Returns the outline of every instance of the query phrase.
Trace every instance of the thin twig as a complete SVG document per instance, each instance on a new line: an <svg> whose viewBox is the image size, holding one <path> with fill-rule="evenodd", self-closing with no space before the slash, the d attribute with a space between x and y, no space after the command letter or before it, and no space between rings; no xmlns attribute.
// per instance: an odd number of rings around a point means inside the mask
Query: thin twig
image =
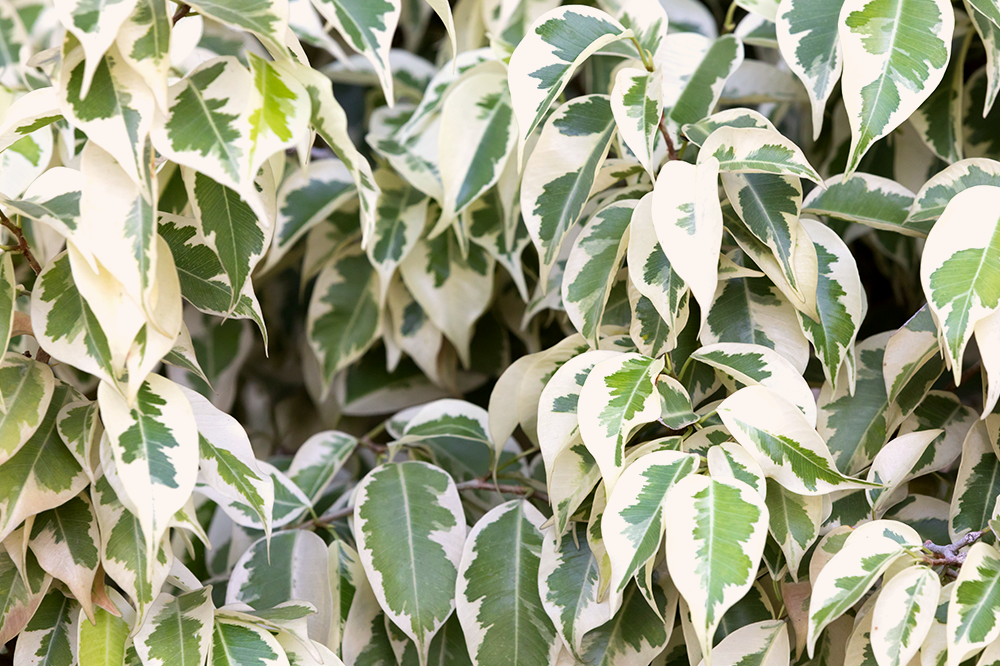
<svg viewBox="0 0 1000 666"><path fill-rule="evenodd" d="M0 213L0 224L8 229L14 236L17 241L17 251L23 255L36 275L41 273L41 267L31 253L28 245L21 228L13 223L1 210Z"/></svg>
<svg viewBox="0 0 1000 666"><path fill-rule="evenodd" d="M990 531L990 527L983 530L970 532L960 539L951 544L937 545L928 540L923 545L925 550L935 556L924 559L930 566L959 566L965 561L967 553L958 551L973 544Z"/></svg>
<svg viewBox="0 0 1000 666"><path fill-rule="evenodd" d="M175 25L178 21L187 16L191 14L191 7L187 4L181 3L172 18L172 24Z"/></svg>
<svg viewBox="0 0 1000 666"><path fill-rule="evenodd" d="M678 159L678 154L673 143L665 124L665 115L661 117L659 124L659 129L665 141L667 149L668 158L670 161L674 161Z"/></svg>

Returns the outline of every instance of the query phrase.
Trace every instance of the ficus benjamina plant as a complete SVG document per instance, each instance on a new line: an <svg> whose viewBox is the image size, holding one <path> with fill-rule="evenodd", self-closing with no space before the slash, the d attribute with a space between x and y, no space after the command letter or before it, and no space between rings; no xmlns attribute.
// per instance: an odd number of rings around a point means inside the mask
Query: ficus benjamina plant
<svg viewBox="0 0 1000 666"><path fill-rule="evenodd" d="M30 666L998 666L1000 658L1000 143L1000 1L986 0L587 0L186 0L0 0L0 664Z"/></svg>

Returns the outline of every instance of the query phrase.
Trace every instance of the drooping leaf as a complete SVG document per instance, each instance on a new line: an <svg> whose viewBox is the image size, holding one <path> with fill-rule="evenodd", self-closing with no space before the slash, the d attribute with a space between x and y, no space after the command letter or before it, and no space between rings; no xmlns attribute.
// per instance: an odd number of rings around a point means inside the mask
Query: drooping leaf
<svg viewBox="0 0 1000 666"><path fill-rule="evenodd" d="M823 514L823 501L821 497L799 495L789 491L773 480L768 480L767 485L766 504L769 514L769 530L784 554L792 580L797 582L800 565L812 544L819 538Z"/></svg>
<svg viewBox="0 0 1000 666"><path fill-rule="evenodd" d="M917 194L907 216L904 226L922 234L928 233L936 221L943 213L954 196L965 190L978 185L1000 185L1000 164L992 160L980 158L973 158L960 161L941 171L927 181Z"/></svg>
<svg viewBox="0 0 1000 666"><path fill-rule="evenodd" d="M134 646L144 664L164 666L176 662L203 664L208 657L214 622L214 609L210 586L175 596L160 594L151 607L147 618L134 637Z"/></svg>
<svg viewBox="0 0 1000 666"><path fill-rule="evenodd" d="M847 178L836 176L825 181L825 188L815 188L807 197L803 204L803 212L817 215L821 215L912 236L922 235L919 230L905 224L915 195L905 187L889 179L864 173L856 173Z"/></svg>
<svg viewBox="0 0 1000 666"><path fill-rule="evenodd" d="M978 420L969 430L963 443L961 461L951 501L951 509L949 515L949 534L956 539L970 531L982 530L993 514L996 499L1000 493L1000 461L991 442L991 435L985 423Z"/></svg>
<svg viewBox="0 0 1000 666"><path fill-rule="evenodd" d="M987 645L995 641L1000 634L1000 605L997 600L1000 595L1000 553L990 545L981 542L973 545L968 553L954 585L951 590L950 601L947 608L947 643L949 664L957 664Z"/></svg>
<svg viewBox="0 0 1000 666"><path fill-rule="evenodd" d="M77 629L76 624L80 619L79 610L75 600L64 595L61 591L54 589L48 592L18 638L14 653L14 662L20 664L36 664L40 666L72 666L77 660Z"/></svg>
<svg viewBox="0 0 1000 666"><path fill-rule="evenodd" d="M49 366L13 352L3 354L0 366L0 464L5 463L18 452L42 424L53 396L56 380Z"/></svg>
<svg viewBox="0 0 1000 666"><path fill-rule="evenodd" d="M615 86L611 93L611 107L623 141L635 155L651 177L655 175L654 153L659 136L659 125L663 112L663 96L661 90L661 78L654 73L636 68L627 68L619 71L615 81Z"/></svg>

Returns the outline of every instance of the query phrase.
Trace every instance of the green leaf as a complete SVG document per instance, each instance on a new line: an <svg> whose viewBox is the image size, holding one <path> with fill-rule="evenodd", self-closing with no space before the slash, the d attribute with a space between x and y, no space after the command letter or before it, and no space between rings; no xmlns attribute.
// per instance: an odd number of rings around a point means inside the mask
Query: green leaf
<svg viewBox="0 0 1000 666"><path fill-rule="evenodd" d="M134 646L144 665L165 665L179 662L184 663L203 664L208 657L214 622L214 606L211 595L212 587L208 586L176 597L166 594L159 595L151 607L148 616L134 637Z"/></svg>
<svg viewBox="0 0 1000 666"><path fill-rule="evenodd" d="M827 446L799 410L776 393L762 386L751 386L739 390L717 407L720 417L733 436L759 463L765 474L792 492L804 495L822 495L836 489L849 489L877 485L842 475L837 469Z"/></svg>
<svg viewBox="0 0 1000 666"><path fill-rule="evenodd" d="M394 103L393 79L389 59L392 41L400 15L402 3L398 0L313 0L314 6L327 21L334 26L346 42L357 52L370 62L376 73L387 101L390 106Z"/></svg>
<svg viewBox="0 0 1000 666"><path fill-rule="evenodd" d="M626 444L636 429L657 419L661 412L659 395L655 389L655 380L663 367L664 359L654 359L634 353L627 353L599 362L588 375L580 394L578 412L581 433L584 443L599 467L606 487L612 492L624 466L624 453Z"/></svg>
<svg viewBox="0 0 1000 666"><path fill-rule="evenodd" d="M29 440L42 423L52 399L55 386L55 378L49 366L14 352L4 353L0 370L0 464L6 463Z"/></svg>
<svg viewBox="0 0 1000 666"><path fill-rule="evenodd" d="M525 222L540 257L540 281L546 280L571 229L580 218L614 136L616 127L609 98L604 95L589 95L575 98L557 108L547 119L537 142L524 167L520 200Z"/></svg>
<svg viewBox="0 0 1000 666"><path fill-rule="evenodd" d="M455 608L455 598L450 591L458 573L462 546L465 540L465 521L458 492L451 477L440 469L422 462L385 464L369 473L359 486L356 494L354 531L358 542L358 552L375 594L387 616L416 643L420 654L427 654L432 638Z"/></svg>
<svg viewBox="0 0 1000 666"><path fill-rule="evenodd" d="M629 243L628 230L636 201L621 201L606 206L592 216L574 242L566 263L562 284L562 298L569 319L594 349L598 346L601 325L607 303Z"/></svg>
<svg viewBox="0 0 1000 666"><path fill-rule="evenodd" d="M523 500L511 500L489 511L469 532L459 566L456 593L456 613L463 629L472 663L478 666L552 663L561 647L559 636L543 607L539 592L538 575L543 538L540 528L545 519L534 506Z"/></svg>
<svg viewBox="0 0 1000 666"><path fill-rule="evenodd" d="M984 647L995 641L1000 634L1000 553L990 545L981 542L973 545L967 555L951 593L947 611L948 664L958 664Z"/></svg>
<svg viewBox="0 0 1000 666"><path fill-rule="evenodd" d="M98 389L98 401L123 490L138 512L137 516L142 526L147 553L151 556L167 529L171 517L183 507L193 491L198 469L198 436L196 424L189 401L181 389L170 380L154 374L148 376L139 389L135 403L131 405L111 386L102 382Z"/></svg>
<svg viewBox="0 0 1000 666"><path fill-rule="evenodd" d="M954 28L954 14L950 4L944 0L845 0L839 19L839 36L844 52L843 94L852 132L852 139L846 174L853 173L874 142L887 135L915 111L931 94L942 80L951 55L951 41ZM907 21L898 20L903 16L909 17Z"/></svg>
<svg viewBox="0 0 1000 666"><path fill-rule="evenodd" d="M724 613L746 594L755 579L767 532L768 510L759 494L752 488L738 481L726 482L701 476L690 476L678 482L670 492L668 499L671 510L666 513L666 554L668 567L674 572L688 572L672 579L690 609L692 625L703 654L710 659L713 635Z"/></svg>
<svg viewBox="0 0 1000 666"><path fill-rule="evenodd" d="M964 74L966 55L972 40L972 31L967 29L955 33L952 42L952 54L942 81L909 119L928 148L941 159L949 163L953 163L963 158L963 100Z"/></svg>
<svg viewBox="0 0 1000 666"><path fill-rule="evenodd" d="M580 6L555 8L538 18L528 29L512 55L509 66L509 78L514 114L520 131L519 156L528 137L541 123L549 109L562 92L580 64L600 49L621 39L630 37L631 33L609 15L597 9Z"/></svg>
<svg viewBox="0 0 1000 666"><path fill-rule="evenodd" d="M804 84L811 103L813 135L814 140L818 139L822 130L826 105L841 74L843 67L843 54L838 33L841 11L845 0L784 0L780 3L776 19L778 44L781 54L791 70Z"/></svg>
<svg viewBox="0 0 1000 666"><path fill-rule="evenodd" d="M289 666L289 660L277 640L268 631L251 624L219 619L214 623L209 662L210 666L243 666L248 663L257 666Z"/></svg>
<svg viewBox="0 0 1000 666"><path fill-rule="evenodd" d="M40 666L71 666L77 662L76 647L77 623L80 619L78 607L75 601L54 588L44 598L18 638L14 653L14 660L20 664L36 664Z"/></svg>
<svg viewBox="0 0 1000 666"><path fill-rule="evenodd" d="M921 231L906 224L915 196L910 190L889 179L862 173L856 173L848 178L835 176L824 182L825 188L815 188L806 198L801 212L824 216L912 236L922 236Z"/></svg>
<svg viewBox="0 0 1000 666"><path fill-rule="evenodd" d="M131 629L125 620L112 614L103 608L97 607L94 616L95 624L88 623L82 616L77 622L77 634L78 656L80 666L119 666L124 663L127 640Z"/></svg>

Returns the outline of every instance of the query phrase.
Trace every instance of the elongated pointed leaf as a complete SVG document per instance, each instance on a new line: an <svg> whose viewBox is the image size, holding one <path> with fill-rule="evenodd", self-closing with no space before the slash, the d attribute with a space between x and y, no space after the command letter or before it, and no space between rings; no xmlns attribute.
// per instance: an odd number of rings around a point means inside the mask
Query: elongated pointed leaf
<svg viewBox="0 0 1000 666"><path fill-rule="evenodd" d="M578 413L583 441L600 468L606 487L613 491L615 484L623 469L625 446L635 429L658 418L660 414L660 400L655 388L655 380L663 366L663 361L628 352L603 361L594 366L587 378L580 394Z"/></svg>
<svg viewBox="0 0 1000 666"><path fill-rule="evenodd" d="M873 2L869 0L844 0L839 20L839 36L844 52L843 94L852 132L852 140L846 173L853 173L874 142L890 133L915 111L930 95L942 80L951 54L951 41L954 28L954 14L949 3L942 0L892 0L885 2ZM903 16L909 17L906 21L898 20Z"/></svg>
<svg viewBox="0 0 1000 666"><path fill-rule="evenodd" d="M540 257L540 281L546 279L570 230L579 220L615 133L616 127L609 98L603 95L590 95L576 98L559 107L547 120L525 166L520 196L521 208L526 225Z"/></svg>
<svg viewBox="0 0 1000 666"><path fill-rule="evenodd" d="M915 476L911 471L920 460L928 447L944 431L938 430L926 430L899 436L886 444L874 459L867 475L868 480L882 484L884 488L870 489L867 492L874 516L880 516L892 501L892 496L898 487Z"/></svg>
<svg viewBox="0 0 1000 666"><path fill-rule="evenodd" d="M220 619L214 623L209 663L212 666L241 666L248 662L264 666L289 666L289 660L276 639L267 631L252 624Z"/></svg>
<svg viewBox="0 0 1000 666"><path fill-rule="evenodd" d="M938 576L928 567L912 567L893 577L884 587L872 612L880 621L872 626L871 639L872 650L877 661L888 666L906 666L917 652L931 626L937 607L941 586Z"/></svg>
<svg viewBox="0 0 1000 666"><path fill-rule="evenodd" d="M965 190L978 185L1000 185L1000 163L982 158L973 158L960 161L943 170L930 179L917 193L904 225L922 233L928 233L937 219L945 212L947 206L955 195Z"/></svg>
<svg viewBox="0 0 1000 666"><path fill-rule="evenodd" d="M80 620L78 603L57 590L52 590L44 598L33 616L19 636L14 654L14 662L20 664L35 664L39 666L72 666L77 660L77 630L76 623Z"/></svg>
<svg viewBox="0 0 1000 666"><path fill-rule="evenodd" d="M86 473L94 479L93 475L98 465L99 460L98 451L100 436L103 432L103 427L98 417L98 406L96 402L84 401L80 402L71 402L65 405L57 416L57 429L61 438Z"/></svg>
<svg viewBox="0 0 1000 666"><path fill-rule="evenodd" d="M56 87L44 87L26 93L11 105L3 121L0 125L0 151L5 150L15 143L34 131L61 119Z"/></svg>
<svg viewBox="0 0 1000 666"><path fill-rule="evenodd" d="M613 203L599 211L592 217L574 242L566 263L562 284L563 302L570 320L592 347L597 348L601 325L607 303L629 243L628 229L635 206L634 200Z"/></svg>
<svg viewBox="0 0 1000 666"><path fill-rule="evenodd" d="M388 170L378 170L375 177L381 192L379 203L375 211L375 222L371 241L367 247L367 253L378 273L383 302L395 271L416 245L427 221L428 199L423 193Z"/></svg>
<svg viewBox="0 0 1000 666"><path fill-rule="evenodd" d="M1000 462L991 441L991 435L984 422L979 421L970 428L963 443L961 460L949 515L949 532L955 539L968 532L983 529L992 516L997 497L1000 493Z"/></svg>
<svg viewBox="0 0 1000 666"><path fill-rule="evenodd" d="M49 366L15 353L5 353L0 368L0 449L0 465L10 459L32 436L42 423L52 399L56 381Z"/></svg>
<svg viewBox="0 0 1000 666"><path fill-rule="evenodd" d="M799 147L779 133L769 129L721 127L713 132L706 140L699 155L699 164L714 156L719 162L719 171L724 172L749 173L762 173L795 176L809 179L817 183L822 183L820 176L810 164Z"/></svg>
<svg viewBox="0 0 1000 666"><path fill-rule="evenodd" d="M170 64L171 26L170 17L167 12L167 7L152 0L137 0L131 14L122 24L115 39L115 43L124 61L146 81L159 107L163 109L166 105L167 77Z"/></svg>
<svg viewBox="0 0 1000 666"><path fill-rule="evenodd" d="M356 497L354 530L358 543L358 552L376 596L389 618L417 643L419 653L426 654L432 637L455 608L451 587L458 574L461 549L465 538L465 521L457 491L451 478L438 468L419 461L381 466L372 471L359 486ZM427 567L433 567L437 573L433 578L426 574ZM405 518L405 524L399 525L400 512Z"/></svg>
<svg viewBox="0 0 1000 666"><path fill-rule="evenodd" d="M117 666L124 663L126 644L130 631L128 623L123 619L112 614L103 608L97 607L95 611L95 625L88 622L82 614L77 623L77 635L78 657L80 666Z"/></svg>
<svg viewBox="0 0 1000 666"><path fill-rule="evenodd" d="M755 579L767 532L768 510L759 494L749 486L739 482L726 482L699 476L689 476L675 484L668 498L671 508L666 514L666 551L668 567L673 571L688 571L686 575L674 577L674 583L690 609L692 623L703 654L710 656L715 630L725 612L745 594Z"/></svg>
<svg viewBox="0 0 1000 666"><path fill-rule="evenodd" d="M49 587L52 579L40 568L32 553L25 557L21 568L13 559L17 554L13 555L4 548L0 547L0 617L0 640L10 641L22 631L33 616Z"/></svg>
<svg viewBox="0 0 1000 666"><path fill-rule="evenodd" d="M653 156L658 138L659 123L663 113L663 96L660 88L661 80L655 73L635 68L627 68L619 71L611 95L611 106L623 140L651 176L655 175Z"/></svg>
<svg viewBox="0 0 1000 666"><path fill-rule="evenodd" d="M248 2L241 0L196 0L190 5L204 15L240 30L244 30L252 33L277 52L282 52L288 23L288 5L283 3L276 4L260 0L252 0Z"/></svg>
<svg viewBox="0 0 1000 666"><path fill-rule="evenodd" d="M102 383L98 390L102 419L106 427L119 475L128 498L139 510L138 518L145 535L147 551L151 556L167 528L170 518L184 506L194 488L198 466L198 439L197 428L190 404L181 389L174 383L158 375L150 375L139 389L136 401L131 407L112 386Z"/></svg>
<svg viewBox="0 0 1000 666"><path fill-rule="evenodd" d="M680 130L683 126L703 120L713 112L721 97L727 80L733 75L743 62L744 48L740 38L734 35L724 35L713 41L691 34L677 34L666 37L660 52L663 63L664 79L663 86L667 128L674 141L679 141Z"/></svg>
<svg viewBox="0 0 1000 666"><path fill-rule="evenodd" d="M780 547L788 565L788 569L793 581L798 581L798 571L807 551L819 537L823 514L823 499L816 496L809 497L792 493L770 478L767 483L766 505L769 511L769 531Z"/></svg>
<svg viewBox="0 0 1000 666"><path fill-rule="evenodd" d="M629 585L622 596L621 606L612 619L589 633L584 639L582 656L585 663L600 666L639 666L649 663L652 658L665 647L671 636L671 622L676 612L678 594L664 574L652 586L653 602L657 605L654 611L649 599L645 598L638 585ZM669 618L665 624L662 617Z"/></svg>
<svg viewBox="0 0 1000 666"><path fill-rule="evenodd" d="M808 196L803 204L803 212L854 222L878 229L893 231L910 236L922 235L919 230L907 226L906 221L915 195L906 188L892 180L868 174L856 173L848 178L836 176L825 181L825 188L815 188Z"/></svg>
<svg viewBox="0 0 1000 666"><path fill-rule="evenodd" d="M718 162L711 158L696 166L678 161L668 162L661 171L653 193L653 224L659 244L667 255L671 267L688 286L701 307L703 326L718 284L717 265L723 230L721 208L718 195Z"/></svg>
<svg viewBox="0 0 1000 666"><path fill-rule="evenodd" d="M773 478L788 490L803 495L820 495L835 489L849 489L875 485L842 475L837 469L827 446L798 409L777 394L763 386L752 386L741 389L729 397L719 406L718 413L734 438L751 453L769 478Z"/></svg>
<svg viewBox="0 0 1000 666"><path fill-rule="evenodd" d="M768 620L746 625L728 635L714 648L712 654L712 663L718 666L735 666L746 663L758 664L760 666L783 666L788 663L790 650L788 628L784 622Z"/></svg>
<svg viewBox="0 0 1000 666"><path fill-rule="evenodd" d="M470 530L462 555L456 590L456 613L463 629L472 663L478 666L535 663L552 663L561 648L560 639L542 604L539 591L538 576L543 540L540 528L545 518L525 500L511 500L491 510Z"/></svg>
<svg viewBox="0 0 1000 666"><path fill-rule="evenodd" d="M997 639L1000 633L1000 555L992 546L981 542L973 545L967 555L951 593L950 602L947 609L947 641L949 666L959 664L966 658Z"/></svg>
<svg viewBox="0 0 1000 666"><path fill-rule="evenodd" d="M563 90L579 65L602 47L632 35L611 16L599 10L580 6L556 8L538 18L527 30L511 57L509 76L514 113L519 128L521 148Z"/></svg>
<svg viewBox="0 0 1000 666"><path fill-rule="evenodd" d="M715 130L721 127L755 128L777 130L769 119L755 110L743 108L737 108L721 111L695 123L684 125L682 129L684 136L692 143L701 147Z"/></svg>
<svg viewBox="0 0 1000 666"><path fill-rule="evenodd" d="M951 56L942 81L910 118L911 123L929 149L942 160L951 163L961 160L963 156L963 95L966 55L971 44L972 34L969 30L955 32L952 41Z"/></svg>
<svg viewBox="0 0 1000 666"><path fill-rule="evenodd" d="M185 663L203 664L208 657L214 622L214 607L211 596L211 586L174 597L168 594L160 594L151 607L146 620L134 637L134 644L143 664L163 666L180 660Z"/></svg>
<svg viewBox="0 0 1000 666"><path fill-rule="evenodd" d="M764 498L767 493L766 479L760 466L752 456L740 445L731 441L725 441L709 448L706 455L710 477L722 480L736 480L751 486ZM721 436L728 436L724 429L720 429L717 434Z"/></svg>

